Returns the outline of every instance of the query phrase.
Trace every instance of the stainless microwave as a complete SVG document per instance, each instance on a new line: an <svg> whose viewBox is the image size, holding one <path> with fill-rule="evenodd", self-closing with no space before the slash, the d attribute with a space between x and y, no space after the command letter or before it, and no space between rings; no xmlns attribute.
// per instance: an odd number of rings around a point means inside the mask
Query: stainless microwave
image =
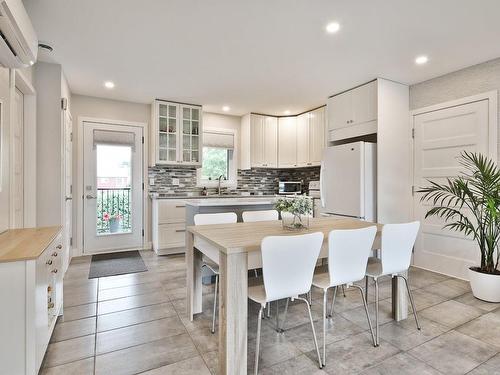
<svg viewBox="0 0 500 375"><path fill-rule="evenodd" d="M279 181L279 186L278 193L281 194L291 194L289 195L297 194L301 194L302 192L302 182L298 181Z"/></svg>

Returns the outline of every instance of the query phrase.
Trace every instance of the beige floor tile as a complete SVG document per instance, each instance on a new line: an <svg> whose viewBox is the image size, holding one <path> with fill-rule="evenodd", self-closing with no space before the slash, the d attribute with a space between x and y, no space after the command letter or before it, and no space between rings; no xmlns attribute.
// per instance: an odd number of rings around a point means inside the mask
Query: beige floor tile
<svg viewBox="0 0 500 375"><path fill-rule="evenodd" d="M497 354L497 355L480 365L470 372L469 373L468 375L496 375L500 374L500 354Z"/></svg>
<svg viewBox="0 0 500 375"><path fill-rule="evenodd" d="M96 315L97 309L97 303L90 303L92 304L87 304L68 307L64 306L63 311L63 315L59 319L60 322L67 322L80 319L91 317Z"/></svg>
<svg viewBox="0 0 500 375"><path fill-rule="evenodd" d="M341 313L341 316L367 330L369 329L368 323L364 306L357 307L358 308ZM393 320L392 317L392 305L390 301L381 301L379 305L379 324L382 325ZM373 327L375 327L375 303L368 304L368 309Z"/></svg>
<svg viewBox="0 0 500 375"><path fill-rule="evenodd" d="M212 374L218 374L218 351L215 351L211 352L203 353L202 356L204 361Z"/></svg>
<svg viewBox="0 0 500 375"><path fill-rule="evenodd" d="M94 357L89 358L54 367L44 368L40 371L40 375L94 375Z"/></svg>
<svg viewBox="0 0 500 375"><path fill-rule="evenodd" d="M67 307L92 303L97 301L97 286L92 284L93 285L76 286L72 286L64 285L63 296L64 306Z"/></svg>
<svg viewBox="0 0 500 375"><path fill-rule="evenodd" d="M142 373L142 375L210 375L210 371L201 357L194 357L172 364Z"/></svg>
<svg viewBox="0 0 500 375"><path fill-rule="evenodd" d="M476 318L484 313L482 310L453 300L450 300L421 311L419 315L423 317L436 322L449 328L454 328L471 320Z"/></svg>
<svg viewBox="0 0 500 375"><path fill-rule="evenodd" d="M440 375L440 372L439 372L423 362L405 353L400 353L361 373L364 375Z"/></svg>
<svg viewBox="0 0 500 375"><path fill-rule="evenodd" d="M320 370L317 362L313 362L305 355L301 355L291 359L277 364L267 368L261 368L259 365L259 373L263 375L284 375L288 374L305 375L321 375L325 373Z"/></svg>
<svg viewBox="0 0 500 375"><path fill-rule="evenodd" d="M96 317L87 318L66 322L58 323L54 330L51 338L51 342L56 342L70 339L82 336L86 336L95 333L96 325Z"/></svg>
<svg viewBox="0 0 500 375"><path fill-rule="evenodd" d="M166 318L145 323L138 324L114 330L98 333L96 343L96 351L98 355L101 354L161 339L167 337L178 335L186 332L185 328L178 317Z"/></svg>
<svg viewBox="0 0 500 375"><path fill-rule="evenodd" d="M296 357L302 354L297 347L287 340L286 341L286 336L281 339L269 344L266 342L261 342L259 361L259 368L266 368L282 362ZM254 368L255 354L255 343L249 344L248 351L247 364L248 370L252 370Z"/></svg>
<svg viewBox="0 0 500 375"><path fill-rule="evenodd" d="M168 298L164 291L157 291L157 292L121 298L107 301L99 302L98 305L98 315L111 313L120 311L130 309L167 302L168 302Z"/></svg>
<svg viewBox="0 0 500 375"><path fill-rule="evenodd" d="M133 309L121 311L114 313L99 315L97 321L97 331L101 332L124 327L132 325L169 317L176 316L175 310L170 302L165 302L159 304L151 305Z"/></svg>
<svg viewBox="0 0 500 375"><path fill-rule="evenodd" d="M478 299L473 296L472 292L470 292L456 298L454 299L457 301L489 312L497 309L500 308L500 303L494 303L483 301Z"/></svg>
<svg viewBox="0 0 500 375"><path fill-rule="evenodd" d="M97 356L96 359L96 375L130 375L167 365L198 356L198 353L188 334L181 334L145 344Z"/></svg>
<svg viewBox="0 0 500 375"><path fill-rule="evenodd" d="M457 328L457 331L480 340L493 346L500 352L500 309L477 318Z"/></svg>
<svg viewBox="0 0 500 375"><path fill-rule="evenodd" d="M158 291L162 289L162 284L158 281L155 282L145 283L131 285L123 287L113 288L100 290L98 294L98 300L103 301L120 298L131 296L139 295Z"/></svg>
<svg viewBox="0 0 500 375"><path fill-rule="evenodd" d="M218 349L218 342L219 336L217 330L213 335L210 330L204 329L189 332L191 337L197 348L200 353L210 352Z"/></svg>
<svg viewBox="0 0 500 375"><path fill-rule="evenodd" d="M421 290L427 291L431 293L439 295L448 299L452 299L462 295L468 292L468 291L464 289L453 283L449 283L449 280L447 280L442 282L428 286Z"/></svg>
<svg viewBox="0 0 500 375"><path fill-rule="evenodd" d="M50 344L49 343L44 362L44 367L52 367L72 362L94 356L95 339L95 335L86 336L72 339Z"/></svg>
<svg viewBox="0 0 500 375"><path fill-rule="evenodd" d="M450 331L409 351L409 354L425 362L434 368L446 374L453 375L465 374L493 356L497 352L488 345L480 341L455 331Z"/></svg>

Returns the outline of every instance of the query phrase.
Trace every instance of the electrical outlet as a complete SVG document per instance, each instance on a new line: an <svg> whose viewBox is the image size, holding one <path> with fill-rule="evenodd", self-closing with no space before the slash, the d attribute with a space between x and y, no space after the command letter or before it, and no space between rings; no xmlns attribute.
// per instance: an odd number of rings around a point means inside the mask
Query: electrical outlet
<svg viewBox="0 0 500 375"><path fill-rule="evenodd" d="M179 186L180 182L178 178L173 178L172 181L172 185L177 186Z"/></svg>
<svg viewBox="0 0 500 375"><path fill-rule="evenodd" d="M154 177L150 177L152 178L149 178L149 185L152 186L155 184L155 180Z"/></svg>

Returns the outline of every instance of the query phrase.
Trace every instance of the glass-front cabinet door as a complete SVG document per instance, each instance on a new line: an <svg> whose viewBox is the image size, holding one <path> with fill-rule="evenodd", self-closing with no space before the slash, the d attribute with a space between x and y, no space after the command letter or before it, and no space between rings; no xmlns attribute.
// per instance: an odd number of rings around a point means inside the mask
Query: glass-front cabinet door
<svg viewBox="0 0 500 375"><path fill-rule="evenodd" d="M174 163L178 160L177 156L178 134L178 107L176 104L164 103L158 103L158 161L161 162Z"/></svg>
<svg viewBox="0 0 500 375"><path fill-rule="evenodd" d="M201 110L199 107L191 106L182 106L182 163L195 164L200 163L200 141L201 133L200 129L201 115Z"/></svg>
<svg viewBox="0 0 500 375"><path fill-rule="evenodd" d="M176 164L201 165L202 129L202 106L180 104L176 103L157 100L155 103L155 110L156 134L153 135L156 137L154 157L155 164Z"/></svg>

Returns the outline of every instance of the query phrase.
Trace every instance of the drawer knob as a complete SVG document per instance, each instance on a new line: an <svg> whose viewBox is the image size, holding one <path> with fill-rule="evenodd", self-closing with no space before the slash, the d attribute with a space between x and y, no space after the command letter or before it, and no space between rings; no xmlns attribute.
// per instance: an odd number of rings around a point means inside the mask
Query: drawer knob
<svg viewBox="0 0 500 375"><path fill-rule="evenodd" d="M62 249L62 245L60 244L55 247L58 249Z"/></svg>
<svg viewBox="0 0 500 375"><path fill-rule="evenodd" d="M52 253L53 258L54 257L57 257L59 255L57 254L59 253L56 252Z"/></svg>
<svg viewBox="0 0 500 375"><path fill-rule="evenodd" d="M48 308L50 309L54 308L54 303L52 302L50 303L48 303Z"/></svg>
<svg viewBox="0 0 500 375"><path fill-rule="evenodd" d="M52 265L53 261L52 263L52 260L49 259L46 263L48 265Z"/></svg>
<svg viewBox="0 0 500 375"><path fill-rule="evenodd" d="M53 269L51 272L55 274L59 271L57 269Z"/></svg>

